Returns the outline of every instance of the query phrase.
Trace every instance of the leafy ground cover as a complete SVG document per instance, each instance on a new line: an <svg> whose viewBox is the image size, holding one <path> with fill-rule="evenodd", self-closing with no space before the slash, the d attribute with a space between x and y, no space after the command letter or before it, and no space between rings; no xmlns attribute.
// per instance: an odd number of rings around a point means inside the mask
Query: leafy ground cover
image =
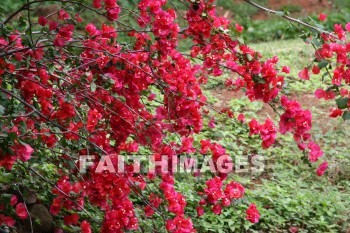
<svg viewBox="0 0 350 233"><path fill-rule="evenodd" d="M350 191L349 187L350 181L350 149L347 143L350 133L350 127L340 119L334 120L321 120L329 114L329 105L322 101L317 100L312 92L316 86L322 87L322 75L312 76L311 80L306 82L297 78L297 70L293 70L288 78L287 83L295 98L301 101L303 107L312 107L314 128L313 133L321 144L331 165L326 177L318 178L307 162L302 159L304 157L292 142L291 136L280 136L278 140L278 147L273 147L266 151L260 149L260 141L250 137L238 127L229 123L209 131L207 134L223 143L230 152L238 156L252 153L264 156L266 160L266 166L264 172L257 174L233 174L232 179L237 180L250 188L247 193L247 200L256 202L262 210L262 217L260 223L253 225L244 221L244 210L232 208L223 210L223 217L218 217L212 213L206 214L196 223L203 232L316 232L347 232L350 228L350 212L347 207L350 203ZM267 117L277 118L279 116L270 107L258 102L251 102L239 93L221 90L220 85L209 82L207 91L212 93L211 102L218 107L230 106L237 113L244 113L248 120L254 117L263 119ZM288 40L256 44L252 46L268 57L278 55L282 64L287 64L300 70L310 62L313 51L310 45L304 44L302 40ZM181 188L186 189L185 183Z"/></svg>

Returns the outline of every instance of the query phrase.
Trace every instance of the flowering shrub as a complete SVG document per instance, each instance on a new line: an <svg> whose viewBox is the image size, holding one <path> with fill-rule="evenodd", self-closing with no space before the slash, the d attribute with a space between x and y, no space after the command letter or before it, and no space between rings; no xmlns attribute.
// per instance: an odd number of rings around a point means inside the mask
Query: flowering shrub
<svg viewBox="0 0 350 233"><path fill-rule="evenodd" d="M19 10L2 21L0 35L0 85L1 97L0 166L7 170L27 169L33 177L51 185L53 197L50 206L50 213L63 221L64 226L79 226L84 233L92 232L92 226L103 232L120 232L138 230L144 214L148 218L161 217L167 232L196 232L192 220L210 211L219 216L224 208L229 208L245 195L245 189L239 182L228 180L228 174L220 172L213 174L203 185L194 185L201 199L197 207L197 216L192 216L186 210L186 193L179 192L176 187L176 175L157 168L154 172L136 174L130 169L134 164L126 164L126 172L118 174L107 171L100 173L94 172L99 161L95 160L85 174L79 171L79 155L111 156L113 165L119 164L116 156L147 152L156 160L165 155L171 158L175 155L192 154L211 157L215 167L219 157L228 155L225 147L207 138L196 142L194 136L204 129L203 119L210 113L225 115L244 128L244 114L235 114L229 109L215 109L208 102L202 90L202 84L227 72L230 76L224 84L235 91L242 90L251 101L261 101L272 106L280 115L280 122L275 123L269 118L262 124L253 118L248 124L250 135L259 134L263 148L271 148L279 134L291 133L300 150L304 152L310 163L319 162L324 153L310 133L312 122L311 112L303 108L298 102L283 94L284 77L291 69L278 62L278 56L263 61L262 55L245 44L241 36L245 29L237 23L232 27L226 18L216 16L214 0L197 0L179 1L187 7L187 12L179 12L170 0L142 0L138 2L137 10L121 8L116 0L96 0L92 2L60 1L60 9L52 15L40 15L36 22L31 15L33 8L43 1L26 2ZM346 33L342 25L335 25L333 34L318 29L315 37L310 35L304 39L315 46L315 63L299 72L299 78L307 80L314 74L326 69L326 76L332 79L332 85L326 90L316 90L317 98L336 99L336 107L331 113L332 117L350 118L350 96L346 86L350 83L347 54L350 47L346 42ZM16 202L15 198L10 202L0 206L0 223L12 227L15 219L26 219L30 216L25 201ZM55 182L42 175L31 165L52 163L55 171ZM246 210L246 220L256 224L260 219L259 209L251 202ZM77 14L82 10L105 17L105 21L99 26ZM189 42L188 53L179 50L179 43L185 39ZM316 171L319 176L324 174L328 166L327 162L323 162ZM94 218L88 211L100 211L102 218ZM134 19L133 24L122 21L125 15ZM20 16L17 23L13 18L25 11L27 16ZM119 34L124 34L128 41L119 41ZM213 129L217 123L212 119L208 126ZM180 17L186 22L184 26L177 21ZM4 192L12 192L10 187Z"/></svg>

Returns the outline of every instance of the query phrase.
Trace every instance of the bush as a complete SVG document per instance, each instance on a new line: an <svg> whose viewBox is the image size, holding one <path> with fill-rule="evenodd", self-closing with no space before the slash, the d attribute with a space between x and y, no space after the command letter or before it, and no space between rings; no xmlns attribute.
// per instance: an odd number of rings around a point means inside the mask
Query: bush
<svg viewBox="0 0 350 233"><path fill-rule="evenodd" d="M331 112L321 111L319 127L329 126L328 115L337 119L350 120L350 79L345 65L350 63L349 50L345 44L346 34L337 24L334 28L337 39L330 33L320 34L321 29L301 30L304 40L317 49L304 64L296 64L297 70L292 71L274 55L266 59L259 51L247 46L242 28L237 22L231 28L228 20L215 14L215 2L199 0L180 1L187 11L181 11L170 1L141 0L137 5L127 1L99 0L55 1L54 16L33 14L47 1L29 1L15 14L0 15L0 228L4 225L18 231L41 232L40 227L48 226L58 232L109 233L137 231L142 232L198 232L263 231L288 230L292 226L304 231L340 231L346 228L348 203L348 180L341 180L349 174L336 172L332 181L323 176L331 173L330 163L343 158L342 165L349 164L344 154L348 153L348 130L328 138L313 123L312 105L307 108L294 91L312 77L318 78L316 84L306 85L318 99L330 100ZM223 87L227 93L235 92L236 97L225 106L217 100L213 87ZM172 170L192 163L188 156L197 161L198 168L189 174ZM295 73L299 78L292 90L288 84ZM34 211L40 207L47 215L46 221ZM317 21L310 18L310 22L321 28ZM300 60L294 59L287 65L294 65ZM268 107L265 117L258 115ZM154 159L160 166L152 169Z"/></svg>

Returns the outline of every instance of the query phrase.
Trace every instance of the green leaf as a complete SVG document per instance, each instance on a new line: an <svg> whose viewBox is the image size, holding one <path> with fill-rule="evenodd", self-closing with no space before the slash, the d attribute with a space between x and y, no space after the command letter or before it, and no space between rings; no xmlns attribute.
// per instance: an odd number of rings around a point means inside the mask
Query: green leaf
<svg viewBox="0 0 350 233"><path fill-rule="evenodd" d="M329 63L327 60L323 60L318 63L318 67L321 69L327 67L327 66Z"/></svg>
<svg viewBox="0 0 350 233"><path fill-rule="evenodd" d="M90 85L91 92L95 92L97 87L95 83L93 81Z"/></svg>
<svg viewBox="0 0 350 233"><path fill-rule="evenodd" d="M241 44L244 44L245 43L244 38L240 37L237 37L237 41Z"/></svg>
<svg viewBox="0 0 350 233"><path fill-rule="evenodd" d="M246 54L246 57L248 61L252 61L253 60L253 56L250 54Z"/></svg>
<svg viewBox="0 0 350 233"><path fill-rule="evenodd" d="M347 103L348 105L349 98L345 98L347 97L343 98L344 97L340 98L336 99L336 103L339 109L343 109L347 108Z"/></svg>
<svg viewBox="0 0 350 233"><path fill-rule="evenodd" d="M3 115L5 111L5 109L1 104L0 106L0 115Z"/></svg>
<svg viewBox="0 0 350 233"><path fill-rule="evenodd" d="M342 118L345 120L343 121L347 120L350 120L350 111L345 111L342 116Z"/></svg>

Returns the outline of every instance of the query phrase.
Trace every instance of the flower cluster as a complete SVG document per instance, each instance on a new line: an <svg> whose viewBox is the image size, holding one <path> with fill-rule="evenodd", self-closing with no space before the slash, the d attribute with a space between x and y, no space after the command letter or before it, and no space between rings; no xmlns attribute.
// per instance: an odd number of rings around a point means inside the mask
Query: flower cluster
<svg viewBox="0 0 350 233"><path fill-rule="evenodd" d="M262 143L262 147L265 148L265 149L270 147L275 142L277 130L273 123L270 119L266 119L265 123L260 125L258 121L254 119L249 122L250 131L250 135L256 134L260 134L261 137L263 141Z"/></svg>
<svg viewBox="0 0 350 233"><path fill-rule="evenodd" d="M204 206L212 206L211 209L212 212L220 216L223 207L227 207L231 205L232 201L235 200L240 199L244 197L245 189L240 183L233 181L228 182L224 188L223 185L223 180L219 177L214 177L206 182L206 188L204 189L204 193L199 193L203 195L203 197L199 203L199 205L197 208L197 212L198 216L203 215L205 211ZM254 212L255 215L254 219L254 223L259 222L259 213L256 209L253 211L250 206L247 210L247 214L250 210L250 212ZM246 216L247 220L248 220L253 222L251 214Z"/></svg>

